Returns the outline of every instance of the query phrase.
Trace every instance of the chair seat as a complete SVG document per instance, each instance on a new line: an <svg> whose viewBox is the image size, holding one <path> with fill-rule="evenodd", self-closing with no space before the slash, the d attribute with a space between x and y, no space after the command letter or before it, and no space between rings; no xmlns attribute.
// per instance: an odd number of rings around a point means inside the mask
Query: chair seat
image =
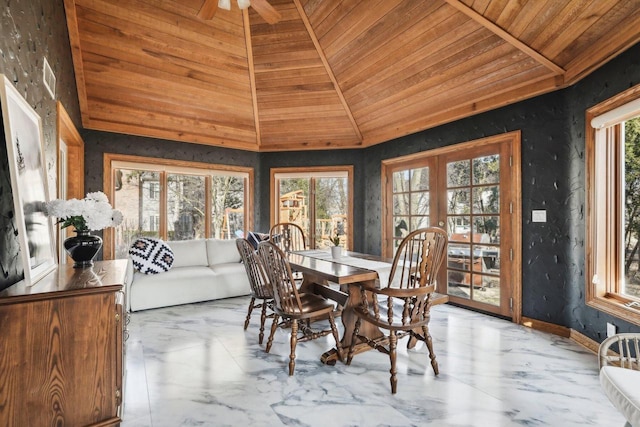
<svg viewBox="0 0 640 427"><path fill-rule="evenodd" d="M268 286L263 285L259 287L258 288L257 286L255 290L252 289L252 296L258 299L272 299L274 298L272 289Z"/></svg>
<svg viewBox="0 0 640 427"><path fill-rule="evenodd" d="M410 320L406 319L404 324L402 318L403 310L402 312L403 306L399 303L394 303L393 310L392 323L389 322L388 309L386 305L379 305L379 316L377 319L372 307L366 308L359 306L354 308L354 313L359 317L370 323L374 324L375 326L389 330L405 331L421 327L422 325L426 325L429 321L429 317L415 317Z"/></svg>
<svg viewBox="0 0 640 427"><path fill-rule="evenodd" d="M604 366L600 372L600 382L604 392L613 405L621 412L632 426L640 426L640 371L633 370L612 366Z"/></svg>
<svg viewBox="0 0 640 427"><path fill-rule="evenodd" d="M331 302L317 295L309 293L299 293L301 304L301 312L296 306L293 312L285 312L281 311L276 308L276 312L280 315L284 315L296 319L303 319L311 317L317 317L333 311L335 307Z"/></svg>

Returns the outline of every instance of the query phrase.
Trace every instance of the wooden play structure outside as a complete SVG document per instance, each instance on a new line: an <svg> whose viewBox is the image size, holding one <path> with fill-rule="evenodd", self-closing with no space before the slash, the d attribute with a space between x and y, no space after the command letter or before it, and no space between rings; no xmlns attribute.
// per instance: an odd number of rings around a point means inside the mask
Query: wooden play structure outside
<svg viewBox="0 0 640 427"><path fill-rule="evenodd" d="M309 208L307 204L307 198L304 194L304 190L297 190L286 193L280 196L279 207L279 221L284 222L289 222L297 224L307 233L309 233ZM328 218L316 219L317 226L315 240L316 238L316 247L321 247L330 246L329 240L337 231L340 236L340 245L346 248L347 238L347 216L339 213Z"/></svg>

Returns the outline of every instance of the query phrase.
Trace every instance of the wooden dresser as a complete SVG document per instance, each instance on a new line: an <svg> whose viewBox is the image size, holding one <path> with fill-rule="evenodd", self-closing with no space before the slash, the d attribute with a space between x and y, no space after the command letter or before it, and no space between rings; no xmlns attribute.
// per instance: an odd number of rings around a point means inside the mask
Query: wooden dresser
<svg viewBox="0 0 640 427"><path fill-rule="evenodd" d="M91 269L73 269L70 264L63 265L31 287L15 285L0 292L0 426L111 426L120 424L123 398L124 372L123 368L126 327L124 306L127 260L98 261Z"/></svg>

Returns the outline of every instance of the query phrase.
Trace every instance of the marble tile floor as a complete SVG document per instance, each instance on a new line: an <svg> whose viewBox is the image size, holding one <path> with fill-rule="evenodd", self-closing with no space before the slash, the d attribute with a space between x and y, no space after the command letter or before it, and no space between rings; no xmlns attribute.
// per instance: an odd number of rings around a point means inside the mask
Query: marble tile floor
<svg viewBox="0 0 640 427"><path fill-rule="evenodd" d="M432 310L431 331L441 374L436 377L430 367L426 348L421 342L415 350L406 351L406 338L400 342L398 358L398 393L390 394L388 357L376 351L356 355L350 367L339 362L333 367L319 363L320 354L334 346L332 335L298 345L295 376L289 377L287 368L289 349L288 330L278 330L270 355L258 343L259 313L254 313L248 331L242 330L249 298L243 297L132 313L127 344L125 402L123 427L164 426L521 426L623 426L625 421L600 390L596 356L570 340L516 325L506 321L448 305L438 306Z"/></svg>

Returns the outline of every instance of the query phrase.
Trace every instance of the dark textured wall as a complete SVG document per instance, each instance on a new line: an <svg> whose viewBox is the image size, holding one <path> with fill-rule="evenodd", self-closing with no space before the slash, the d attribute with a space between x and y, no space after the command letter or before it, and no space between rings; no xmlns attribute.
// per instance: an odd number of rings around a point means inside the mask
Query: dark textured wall
<svg viewBox="0 0 640 427"><path fill-rule="evenodd" d="M523 315L553 323L564 325L566 302L566 269L572 263L571 246L572 223L566 204L572 200L573 188L565 184L577 181L571 174L570 162L574 152L571 139L567 137L565 119L566 112L563 92L557 92L473 117L370 148L367 152L365 166L368 182L365 203L367 230L365 252L379 252L381 247L380 234L381 209L380 202L380 162L386 159L517 130L521 130L522 146L522 195L523 227L522 268L523 284L522 288ZM547 209L547 223L530 223L531 209Z"/></svg>
<svg viewBox="0 0 640 427"><path fill-rule="evenodd" d="M2 0L2 8L0 12L0 73L4 74L42 118L45 150L45 157L51 197L56 196L56 103L47 92L42 82L43 68L43 58L46 57L57 78L56 91L56 98L61 101L76 124L80 125L79 109L69 41L66 25L59 25L65 22L63 0ZM2 265L0 271L0 290L23 277L23 268L20 258L18 239L14 232L17 228L14 220L12 197L4 137L3 130L0 154L0 261Z"/></svg>
<svg viewBox="0 0 640 427"><path fill-rule="evenodd" d="M606 322L617 324L619 332L639 332L640 328L626 323L585 305L584 300L585 249L584 244L586 194L584 190L585 180L584 162L585 156L584 148L585 134L585 110L633 86L640 84L640 43L615 59L580 82L564 91L569 113L566 117L568 136L574 143L576 154L571 164L572 176L580 179L581 188L575 194L576 203L572 203L572 209L568 212L567 221L575 221L575 262L571 264L569 274L571 278L579 276L579 281L566 288L568 306L565 325L598 340L606 337Z"/></svg>

